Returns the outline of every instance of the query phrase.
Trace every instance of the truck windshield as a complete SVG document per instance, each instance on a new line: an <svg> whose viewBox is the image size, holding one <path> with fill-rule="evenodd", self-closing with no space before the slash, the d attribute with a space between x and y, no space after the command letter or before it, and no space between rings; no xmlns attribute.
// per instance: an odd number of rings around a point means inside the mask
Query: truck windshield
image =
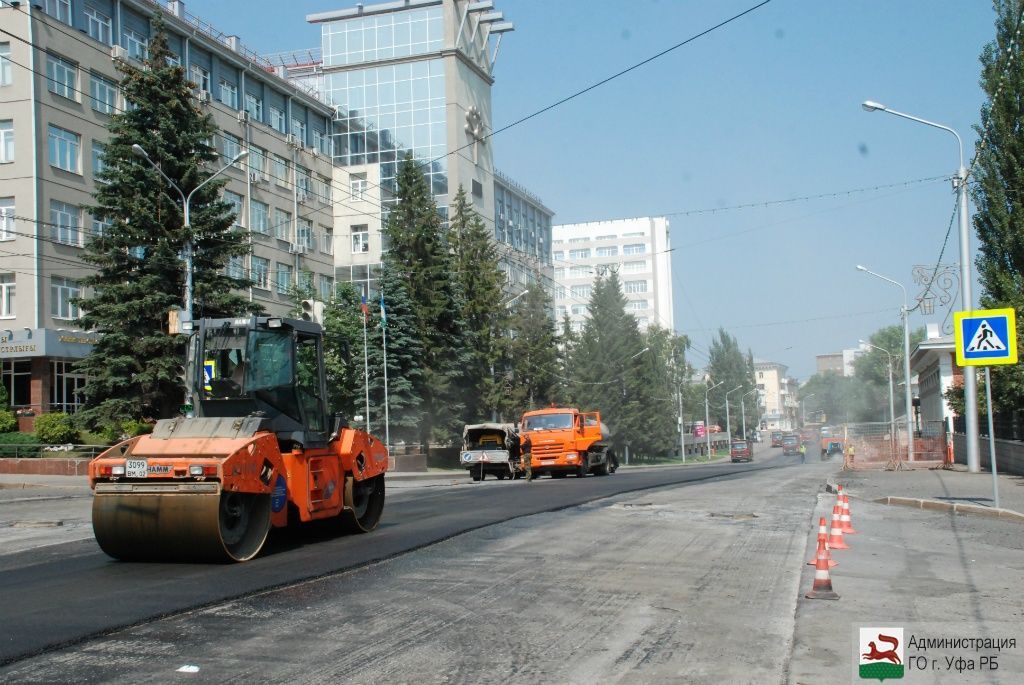
<svg viewBox="0 0 1024 685"><path fill-rule="evenodd" d="M203 396L207 398L241 398L253 392L292 385L292 361L290 333L282 331L250 331L226 327L206 330L203 348Z"/></svg>
<svg viewBox="0 0 1024 685"><path fill-rule="evenodd" d="M529 416L524 419L524 430L530 431L568 429L573 428L573 415L570 413L562 414L549 414Z"/></svg>

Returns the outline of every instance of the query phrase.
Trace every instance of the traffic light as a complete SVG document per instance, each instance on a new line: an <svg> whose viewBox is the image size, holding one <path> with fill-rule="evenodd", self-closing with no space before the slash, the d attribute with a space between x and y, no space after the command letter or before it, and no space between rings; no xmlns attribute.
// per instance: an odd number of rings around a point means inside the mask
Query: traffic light
<svg viewBox="0 0 1024 685"><path fill-rule="evenodd" d="M301 319L323 325L324 315L324 303L314 299L303 299L301 305Z"/></svg>

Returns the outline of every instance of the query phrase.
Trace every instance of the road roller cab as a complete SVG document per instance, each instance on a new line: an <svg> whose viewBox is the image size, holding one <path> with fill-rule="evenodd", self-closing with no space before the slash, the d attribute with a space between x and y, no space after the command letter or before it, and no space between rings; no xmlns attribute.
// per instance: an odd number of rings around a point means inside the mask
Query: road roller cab
<svg viewBox="0 0 1024 685"><path fill-rule="evenodd" d="M375 528L384 504L384 476L389 458L385 446L371 435L348 427L340 416L329 419L322 350L323 332L318 324L300 320L255 316L246 318L201 320L189 339L185 369L186 397L192 398L190 416L159 421L151 434L133 438L109 449L90 463L89 476L94 491L93 528L102 550L120 559L243 561L259 553L271 528L289 524L289 513L299 521L336 518L341 528L362 532Z"/></svg>

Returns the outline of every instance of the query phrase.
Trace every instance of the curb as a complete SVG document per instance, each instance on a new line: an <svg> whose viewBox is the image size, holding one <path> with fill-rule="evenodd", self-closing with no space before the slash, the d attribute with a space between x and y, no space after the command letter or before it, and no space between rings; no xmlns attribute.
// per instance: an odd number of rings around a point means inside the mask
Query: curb
<svg viewBox="0 0 1024 685"><path fill-rule="evenodd" d="M1002 508L997 509L978 505L945 502L933 500L890 496L874 500L875 502L888 505L895 505L937 511L952 511L956 513L971 514L992 518L1011 520L1024 524L1024 513Z"/></svg>

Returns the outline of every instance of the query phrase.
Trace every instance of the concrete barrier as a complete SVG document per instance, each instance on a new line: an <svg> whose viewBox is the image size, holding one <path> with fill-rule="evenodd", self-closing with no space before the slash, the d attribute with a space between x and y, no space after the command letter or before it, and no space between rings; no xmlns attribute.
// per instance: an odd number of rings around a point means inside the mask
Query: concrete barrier
<svg viewBox="0 0 1024 685"><path fill-rule="evenodd" d="M997 467L999 473L1011 474L1024 476L1024 443L1007 440L996 439L995 443ZM954 448L954 459L956 463L966 464L966 442L964 434L953 434ZM980 458L981 468L986 471L990 471L989 460L989 438L982 436L979 441L980 447Z"/></svg>
<svg viewBox="0 0 1024 685"><path fill-rule="evenodd" d="M11 474L79 476L87 475L87 465L91 459L85 458L59 458L40 457L36 458L0 458L0 473Z"/></svg>

